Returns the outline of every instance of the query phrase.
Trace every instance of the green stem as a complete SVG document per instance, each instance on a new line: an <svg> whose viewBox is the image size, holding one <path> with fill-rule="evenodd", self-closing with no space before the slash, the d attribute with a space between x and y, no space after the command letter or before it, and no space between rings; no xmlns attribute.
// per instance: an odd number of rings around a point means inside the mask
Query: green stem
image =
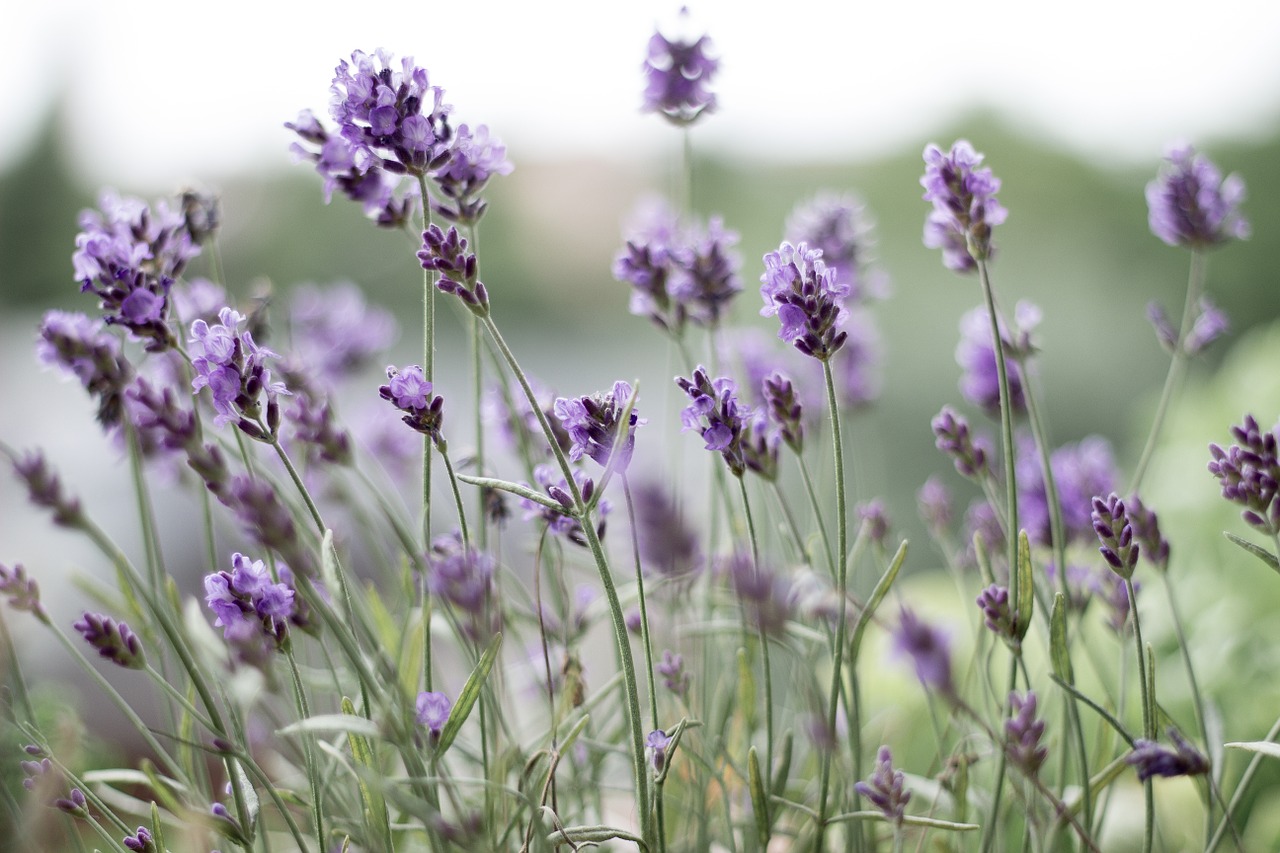
<svg viewBox="0 0 1280 853"><path fill-rule="evenodd" d="M633 499L627 474L623 472L621 476L627 508L632 541L635 572L641 621L642 642L646 661L647 679L652 725L653 730L659 730L659 725L652 648L642 567L641 562Z"/></svg>
<svg viewBox="0 0 1280 853"><path fill-rule="evenodd" d="M471 547L471 543L464 506L453 467L447 451L447 444L442 439L435 445L442 458L455 501L464 548L469 551Z"/></svg>
<svg viewBox="0 0 1280 853"><path fill-rule="evenodd" d="M827 391L829 416L831 421L835 471L837 531L837 592L840 602L827 718L828 732L835 733L844 653L847 616L847 524L843 450L838 406L830 362L825 359L822 363ZM824 750L820 762L819 813L813 850L817 853L823 851L828 811L828 794L831 772L832 750ZM860 740L860 733L851 727L850 738ZM859 717L856 709L849 709L850 719Z"/></svg>
<svg viewBox="0 0 1280 853"><path fill-rule="evenodd" d="M1125 583L1134 629L1139 671L1144 737L1150 740L1155 740L1155 724L1153 698L1149 694L1147 674L1147 661L1141 633L1140 622L1134 588L1131 578L1125 577ZM1145 827L1143 845L1143 853L1150 853L1154 838L1154 804L1152 780L1148 778L1144 783L1145 805Z"/></svg>
<svg viewBox="0 0 1280 853"><path fill-rule="evenodd" d="M425 381L434 383L435 315L435 296L436 290L434 273L424 268L423 275L423 368ZM432 466L431 438L423 436L422 488L422 534L424 548L430 549L431 490ZM425 174L419 174L418 178L422 207L422 231L427 231L431 224L427 180Z"/></svg>
<svg viewBox="0 0 1280 853"><path fill-rule="evenodd" d="M318 844L317 851L325 851L324 812L320 785L315 759L313 737L312 733L303 733L302 740L307 775L311 791L313 816ZM295 700L300 720L306 720L311 716L303 682L293 651L289 649L286 654L292 681Z"/></svg>
<svg viewBox="0 0 1280 853"><path fill-rule="evenodd" d="M1179 333L1153 422L1133 477L1128 493L1133 494L1138 491L1150 463L1173 396L1181 382L1189 358L1185 348L1186 340L1194 324L1196 307L1204 284L1206 260L1202 250L1193 250L1182 319Z"/></svg>
<svg viewBox="0 0 1280 853"><path fill-rule="evenodd" d="M768 639L761 621L757 620L757 636L761 649L761 664L764 678L766 731L766 775L771 781L773 772L774 756L774 724L772 679ZM744 477L739 474L738 478L745 516L752 549L753 571L757 576L761 572L757 534L752 514Z"/></svg>
<svg viewBox="0 0 1280 853"><path fill-rule="evenodd" d="M824 548L830 567L833 579L837 576L839 570L834 556L831 549L831 542L823 516L824 515L818 501L809 469L803 455L796 453L802 478L811 507L818 525Z"/></svg>

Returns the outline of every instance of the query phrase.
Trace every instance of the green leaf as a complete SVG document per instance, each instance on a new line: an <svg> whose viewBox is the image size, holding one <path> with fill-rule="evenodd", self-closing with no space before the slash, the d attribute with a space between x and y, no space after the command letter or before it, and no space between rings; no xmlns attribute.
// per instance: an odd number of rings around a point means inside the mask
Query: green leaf
<svg viewBox="0 0 1280 853"><path fill-rule="evenodd" d="M879 605L883 602L896 578L905 560L908 547L908 540L903 540L885 572L880 578L867 601L865 606L855 626L851 643L853 653L851 661L856 661L862 638L866 628Z"/></svg>
<svg viewBox="0 0 1280 853"><path fill-rule="evenodd" d="M499 652L502 641L502 633L496 633L478 663L469 676L452 708L448 719L442 729L439 741L436 748L437 757L442 756L453 743L479 697L482 688L491 670Z"/></svg>
<svg viewBox="0 0 1280 853"><path fill-rule="evenodd" d="M245 830L251 840L255 835L260 809L260 800L252 783L238 759L234 759L228 762L235 772L244 800L248 818L249 826L245 827Z"/></svg>
<svg viewBox="0 0 1280 853"><path fill-rule="evenodd" d="M157 850L162 851L166 851L167 849L164 837L162 824L159 809L154 799L151 803L151 833Z"/></svg>
<svg viewBox="0 0 1280 853"><path fill-rule="evenodd" d="M547 843L554 845L569 843L598 843L614 839L618 839L636 844L642 851L649 851L648 847L640 837L623 829L599 825L593 826L580 826L564 827L548 835L546 839Z"/></svg>
<svg viewBox="0 0 1280 853"><path fill-rule="evenodd" d="M457 474L455 479L479 487L501 490L528 499L562 513L567 513L571 512L558 502L544 494L521 484L494 478L478 477L461 474Z"/></svg>
<svg viewBox="0 0 1280 853"><path fill-rule="evenodd" d="M338 590L342 588L338 576L338 569L336 561L336 553L333 546L333 533L331 529L325 529L320 549L321 559L321 575L328 590ZM345 612L346 602L346 597L341 595L333 595L332 605L336 614L345 621L351 617Z"/></svg>
<svg viewBox="0 0 1280 853"><path fill-rule="evenodd" d="M1034 610L1034 579L1029 538L1026 530L1019 531L1017 579L1018 585L1016 607L1014 618L1014 635L1020 643L1026 635L1030 626Z"/></svg>
<svg viewBox="0 0 1280 853"><path fill-rule="evenodd" d="M751 668L748 662L747 655L745 648L739 648L737 652L738 684L738 707L742 712L748 730L754 728L756 714L755 710L757 704L755 682Z"/></svg>
<svg viewBox="0 0 1280 853"><path fill-rule="evenodd" d="M1264 755L1274 758L1280 759L1280 744L1269 741L1256 741L1252 742L1228 742L1224 744L1225 747L1239 749Z"/></svg>
<svg viewBox="0 0 1280 853"><path fill-rule="evenodd" d="M1280 560L1269 551L1232 533L1224 531L1224 535L1227 539L1254 556L1276 571L1280 573Z"/></svg>
<svg viewBox="0 0 1280 853"><path fill-rule="evenodd" d="M372 823L376 821L376 828L381 838L385 839L389 850L390 836L390 819L382 793L371 786L367 779L380 777L380 773L374 751L369 741L364 735L356 733L353 727L346 729L348 742L360 773L358 783L366 811L366 819ZM349 697L344 696L341 700L341 708L344 715L349 717L352 721L371 722L356 714L355 706Z"/></svg>
<svg viewBox="0 0 1280 853"><path fill-rule="evenodd" d="M975 531L973 535L972 540L976 561L985 586L992 586L995 582L994 575L987 550L985 541L980 531Z"/></svg>
<svg viewBox="0 0 1280 853"><path fill-rule="evenodd" d="M748 767L749 787L755 826L759 843L762 848L767 848L770 836L770 818L768 804L768 798L765 791L761 774L757 750L753 745L748 751Z"/></svg>
<svg viewBox="0 0 1280 853"><path fill-rule="evenodd" d="M1074 681L1073 671L1067 641L1067 610L1065 596L1059 592L1055 594L1050 621L1050 645L1052 666L1055 674L1063 681L1070 684Z"/></svg>
<svg viewBox="0 0 1280 853"><path fill-rule="evenodd" d="M777 760L771 787L772 796L780 796L784 793L789 776L794 742L793 732L789 729L783 734L781 752Z"/></svg>
<svg viewBox="0 0 1280 853"><path fill-rule="evenodd" d="M368 738L379 737L382 733L375 722L355 713L353 704L348 712L347 707L351 700L344 700L344 713L313 716L293 723L278 730L278 734L287 735L310 733L329 733L338 732Z"/></svg>

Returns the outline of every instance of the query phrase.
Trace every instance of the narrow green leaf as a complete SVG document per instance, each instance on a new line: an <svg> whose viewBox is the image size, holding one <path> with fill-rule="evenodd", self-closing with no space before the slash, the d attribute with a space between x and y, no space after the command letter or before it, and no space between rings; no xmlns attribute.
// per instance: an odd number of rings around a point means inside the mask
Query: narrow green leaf
<svg viewBox="0 0 1280 853"><path fill-rule="evenodd" d="M973 535L972 540L976 561L985 586L990 586L994 584L995 580L985 542L980 531L975 531Z"/></svg>
<svg viewBox="0 0 1280 853"><path fill-rule="evenodd" d="M1060 592L1053 595L1053 612L1049 617L1049 656L1053 663L1053 673L1068 684L1075 682L1075 676L1071 668L1071 653L1067 648L1067 598Z"/></svg>
<svg viewBox="0 0 1280 853"><path fill-rule="evenodd" d="M771 785L771 795L780 797L784 792L788 781L792 758L794 739L793 731L788 729L783 736L780 754L776 761L776 766Z"/></svg>
<svg viewBox="0 0 1280 853"><path fill-rule="evenodd" d="M1227 539L1254 556L1276 571L1280 573L1280 560L1269 551L1232 533L1224 531L1224 535Z"/></svg>
<svg viewBox="0 0 1280 853"><path fill-rule="evenodd" d="M756 714L755 710L757 704L755 682L751 668L748 662L745 648L738 648L737 653L738 683L738 709L742 712L748 730L754 728Z"/></svg>
<svg viewBox="0 0 1280 853"><path fill-rule="evenodd" d="M366 810L366 818L371 824L375 823L379 836L390 843L390 819L382 792L371 787L367 779L379 777L380 773L373 748L367 738L351 729L347 729L348 742L357 766L358 783ZM362 722L371 722L357 715L354 704L349 697L344 696L341 700L341 709L344 715Z"/></svg>
<svg viewBox="0 0 1280 853"><path fill-rule="evenodd" d="M982 827L977 824L961 823L920 816L905 815L902 820L904 825L924 827L952 831L975 831ZM860 811L843 813L829 818L828 823L853 822L866 821L889 822L882 811Z"/></svg>
<svg viewBox="0 0 1280 853"><path fill-rule="evenodd" d="M1225 747L1239 749L1264 755L1274 758L1280 759L1280 744L1268 741L1256 741L1252 742L1228 742L1224 744Z"/></svg>
<svg viewBox="0 0 1280 853"><path fill-rule="evenodd" d="M234 768L243 797L249 820L249 826L244 829L251 840L255 836L260 810L260 800L252 783L238 759L233 759L229 763Z"/></svg>
<svg viewBox="0 0 1280 853"><path fill-rule="evenodd" d="M591 718L589 714L583 714L581 718L577 721L563 739L558 748L562 754L571 748L581 734L589 723Z"/></svg>
<svg viewBox="0 0 1280 853"><path fill-rule="evenodd" d="M453 743L479 697L482 687L492 668L501 647L502 633L496 633L478 663L469 676L452 708L448 719L442 729L436 752L437 756L442 756Z"/></svg>
<svg viewBox="0 0 1280 853"><path fill-rule="evenodd" d="M595 826L579 826L565 827L554 832L547 836L546 842L553 845L569 843L598 843L615 839L626 841L636 844L641 850L648 851L649 847L639 836L619 828L597 825Z"/></svg>
<svg viewBox="0 0 1280 853"><path fill-rule="evenodd" d="M768 798L764 789L756 747L752 746L748 753L748 771L750 795L757 836L761 848L767 848L769 842L771 822L768 805Z"/></svg>
<svg viewBox="0 0 1280 853"><path fill-rule="evenodd" d="M457 473L456 477L459 481L482 488L489 488L507 492L530 500L563 513L567 512L566 508L558 502L542 493L520 484L495 478L479 477Z"/></svg>
<svg viewBox="0 0 1280 853"><path fill-rule="evenodd" d="M351 700L345 700L343 708L344 713L338 714L318 715L298 721L278 730L278 734L287 735L310 733L328 733L339 732L366 738L380 737L379 727L375 722L355 713L353 704L348 712L347 707Z"/></svg>
<svg viewBox="0 0 1280 853"><path fill-rule="evenodd" d="M1026 529L1019 531L1018 552L1018 597L1014 619L1014 634L1019 642L1026 636L1032 620L1034 609L1034 579L1029 538Z"/></svg>
<svg viewBox="0 0 1280 853"><path fill-rule="evenodd" d="M166 851L167 849L164 837L162 824L159 809L154 799L151 803L151 832L157 851Z"/></svg>
<svg viewBox="0 0 1280 853"><path fill-rule="evenodd" d="M325 529L320 549L321 559L321 574L327 589L335 591L341 589L338 577L338 571L333 543L333 534L331 529ZM345 621L351 617L345 612L346 602L345 596L334 594L332 601L332 605L339 618Z"/></svg>
<svg viewBox="0 0 1280 853"><path fill-rule="evenodd" d="M883 602L896 578L905 560L908 548L908 540L903 540L886 570L877 583L856 623L851 641L853 656L851 662L856 661L857 652L860 647L862 636L866 628L879 605Z"/></svg>

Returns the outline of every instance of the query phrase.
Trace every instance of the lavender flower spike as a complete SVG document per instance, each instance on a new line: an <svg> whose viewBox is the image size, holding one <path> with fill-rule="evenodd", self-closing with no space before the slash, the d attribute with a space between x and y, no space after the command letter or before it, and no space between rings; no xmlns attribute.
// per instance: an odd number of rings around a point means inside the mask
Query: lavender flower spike
<svg viewBox="0 0 1280 853"><path fill-rule="evenodd" d="M1212 457L1207 469L1219 480L1222 497L1245 507L1242 516L1246 523L1269 534L1280 531L1280 501L1276 500L1280 487L1280 454L1277 449L1280 426L1264 433L1253 415L1246 415L1242 425L1232 427L1232 433L1239 443L1224 449L1215 443L1208 446Z"/></svg>
<svg viewBox="0 0 1280 853"><path fill-rule="evenodd" d="M895 770L892 765L892 756L889 747L882 745L878 751L876 768L868 780L855 782L854 789L859 795L865 797L884 814L885 818L895 825L901 824L905 814L905 806L912 795L905 788L905 776L901 770Z"/></svg>
<svg viewBox="0 0 1280 853"><path fill-rule="evenodd" d="M935 690L946 698L954 697L949 641L943 632L919 619L912 611L902 608L899 623L892 636L893 647L901 657L908 657L912 660L917 677L925 687Z"/></svg>
<svg viewBox="0 0 1280 853"><path fill-rule="evenodd" d="M644 423L633 406L629 413L625 437L621 439L616 459L612 457L615 445L619 444L619 434L622 429L621 419L626 406L633 396L632 386L624 381L617 381L610 392L575 398L557 398L554 404L554 413L571 438L570 458L576 462L586 455L602 466L623 474L629 465L634 449L636 427Z"/></svg>
<svg viewBox="0 0 1280 853"><path fill-rule="evenodd" d="M925 247L942 249L944 266L959 272L976 271L978 261L990 258L993 253L991 238L992 228L1004 222L1008 211L994 198L1001 184L989 168L979 168L983 158L966 140L958 140L946 154L936 145L928 145L923 153L926 169L920 183L925 189L924 200L932 202L934 208L925 223L924 240Z"/></svg>
<svg viewBox="0 0 1280 853"><path fill-rule="evenodd" d="M36 581L28 576L24 567L20 564L15 564L11 569L0 563L0 594L7 595L9 606L16 610L29 612L42 622L48 623L49 618L40 601L39 589Z"/></svg>
<svg viewBox="0 0 1280 853"><path fill-rule="evenodd" d="M468 310L480 318L489 314L489 298L484 283L478 280L478 262L475 254L467 251L468 243L452 225L447 233L433 223L422 234L423 248L416 253L423 269L440 274L435 286L442 292L454 295L460 299Z"/></svg>
<svg viewBox="0 0 1280 853"><path fill-rule="evenodd" d="M220 323L212 325L198 319L191 326L192 364L195 374L192 384L193 392L209 387L216 413L215 423L221 426L235 420L239 429L256 440L267 441L278 425L279 417L277 395L289 393L282 383L273 383L265 363L267 358L279 358L278 354L256 344L250 331L240 329L246 317L226 306L219 313ZM269 432L264 432L256 422L263 416L262 398L265 394L266 418Z"/></svg>
<svg viewBox="0 0 1280 853"><path fill-rule="evenodd" d="M1140 780L1145 781L1154 776L1168 777L1202 775L1210 771L1210 761L1175 730L1171 728L1166 732L1174 744L1174 748L1164 747L1153 741L1142 739L1134 741L1134 750L1125 758L1126 762L1136 768Z"/></svg>
<svg viewBox="0 0 1280 853"><path fill-rule="evenodd" d="M98 650L101 656L127 669L145 669L145 657L139 639L124 622L117 622L110 617L85 611L80 621L76 622L73 626L91 646Z"/></svg>
<svg viewBox="0 0 1280 853"><path fill-rule="evenodd" d="M647 735L645 745L651 753L651 759L655 774L660 774L664 769L666 762L666 751L670 745L672 739L665 731L658 729L651 732Z"/></svg>
<svg viewBox="0 0 1280 853"><path fill-rule="evenodd" d="M388 383L379 387L380 396L394 404L398 410L405 413L401 420L413 429L431 438L438 446L443 440L441 431L443 415L443 397L432 395L432 384L425 379L422 368L416 364L400 369L390 365L387 369Z"/></svg>
<svg viewBox="0 0 1280 853"><path fill-rule="evenodd" d="M711 380L704 366L699 365L690 379L676 377L675 382L691 398L692 403L681 411L683 430L697 430L705 442L705 449L719 451L735 476L742 476L746 466L742 446L743 435L747 420L751 414L750 410L738 402L735 382L725 376Z"/></svg>
<svg viewBox="0 0 1280 853"><path fill-rule="evenodd" d="M1029 691L1021 697L1015 692L1010 693L1009 700L1013 715L1005 721L1005 729L1007 740L1006 747L1011 761L1030 777L1034 777L1047 758L1048 750L1041 743L1045 728L1045 722L1036 719L1037 697L1033 691Z"/></svg>
<svg viewBox="0 0 1280 853"><path fill-rule="evenodd" d="M419 724L427 728L429 737L433 746L439 742L443 727L448 720L452 707L452 702L446 694L438 692L424 692L419 693L415 703L416 719Z"/></svg>
<svg viewBox="0 0 1280 853"><path fill-rule="evenodd" d="M1095 496L1092 500L1093 511L1091 516L1094 530L1101 544L1099 550L1113 570L1123 578L1130 578L1136 565L1140 550L1138 543L1133 541L1134 536L1124 503L1114 492L1105 499Z"/></svg>
<svg viewBox="0 0 1280 853"><path fill-rule="evenodd" d="M714 111L716 107L716 96L709 89L709 85L719 66L719 60L710 56L711 41L705 34L694 39L687 36L670 38L656 31L649 41L647 55L642 67L647 82L644 94L643 111L660 113L675 125L692 125L702 114ZM687 25L687 10L681 10L681 25Z"/></svg>
<svg viewBox="0 0 1280 853"><path fill-rule="evenodd" d="M849 313L844 304L850 292L849 284L838 282L834 270L827 268L822 259L822 252L803 243L796 245L784 242L777 251L764 255L765 273L761 276L762 316L777 315L781 324L778 338L791 343L801 352L820 361L827 361L844 343L848 333L837 330L847 320Z"/></svg>
<svg viewBox="0 0 1280 853"><path fill-rule="evenodd" d="M1188 145L1176 145L1169 148L1166 158L1168 164L1146 188L1146 196L1149 208L1149 225L1154 235L1169 245L1201 250L1224 244L1232 239L1246 239L1250 234L1250 226L1239 212L1239 206L1245 196L1244 182L1234 174L1224 179L1216 166Z"/></svg>

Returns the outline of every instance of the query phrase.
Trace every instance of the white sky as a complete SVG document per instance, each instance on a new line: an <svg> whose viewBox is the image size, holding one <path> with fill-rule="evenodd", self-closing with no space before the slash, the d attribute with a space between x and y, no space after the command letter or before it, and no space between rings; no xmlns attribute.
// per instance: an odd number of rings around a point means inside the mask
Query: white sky
<svg viewBox="0 0 1280 853"><path fill-rule="evenodd" d="M355 48L413 55L445 90L457 121L488 124L508 145L511 159L566 155L633 157L672 144L671 132L656 117L639 115L643 50L656 21L671 19L679 2L588 0L402 0L289 3L237 0L196 4L167 0L46 0L41 3L8 3L0 16L0 167L18 155L56 91L66 90L73 123L73 148L90 180L136 186L215 178L230 171L286 164L290 136L280 125L306 106L324 114L333 66ZM991 107L1080 151L1150 161L1174 138L1200 142L1229 134L1265 131L1280 125L1280 2L1265 0L1074 0L1061 4L1016 0L838 2L834 0L691 0L692 11L713 39L723 65L716 84L721 110L697 128L697 144L755 156L851 158L905 145L914 150L948 118L975 104Z"/></svg>

